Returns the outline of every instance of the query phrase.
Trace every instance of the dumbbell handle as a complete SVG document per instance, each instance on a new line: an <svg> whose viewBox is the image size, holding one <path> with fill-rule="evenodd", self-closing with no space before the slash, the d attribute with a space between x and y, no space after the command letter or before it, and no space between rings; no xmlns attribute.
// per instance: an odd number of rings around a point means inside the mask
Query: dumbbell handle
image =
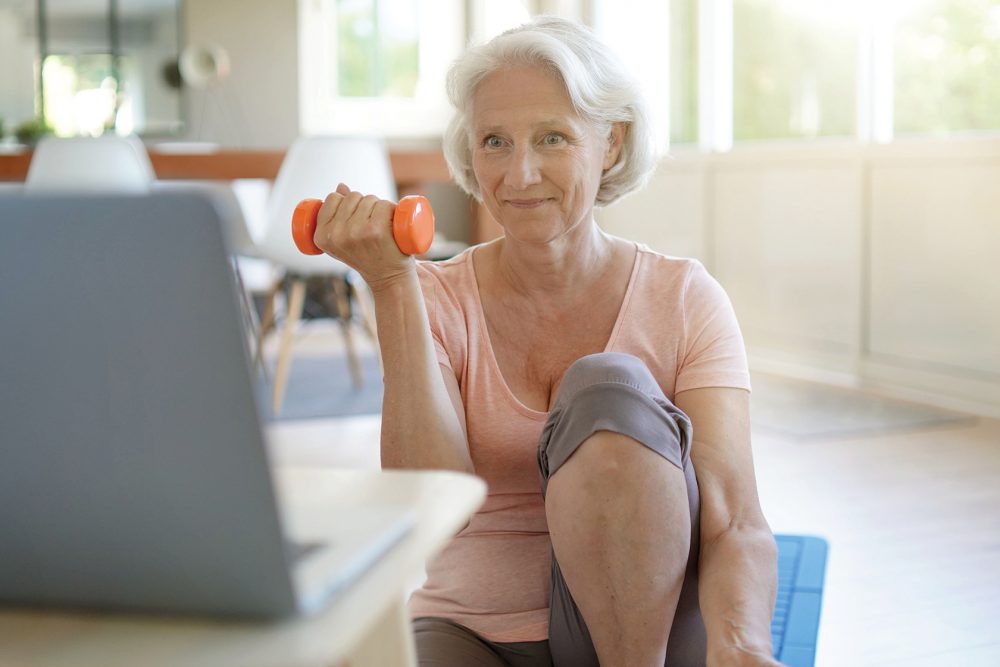
<svg viewBox="0 0 1000 667"><path fill-rule="evenodd" d="M425 253L429 248L433 239L434 229L434 216L428 200L424 196L415 195L401 198L393 213L392 232L397 246L402 253L409 255ZM292 231L293 239L298 249L305 254L316 255L324 253L314 242L318 211L324 202L318 199L304 199L295 208L292 218Z"/></svg>

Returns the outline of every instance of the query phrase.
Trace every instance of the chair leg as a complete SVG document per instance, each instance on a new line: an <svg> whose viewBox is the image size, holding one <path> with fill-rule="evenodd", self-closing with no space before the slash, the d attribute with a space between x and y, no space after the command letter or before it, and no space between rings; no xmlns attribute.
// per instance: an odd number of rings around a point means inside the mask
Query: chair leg
<svg viewBox="0 0 1000 667"><path fill-rule="evenodd" d="M351 327L351 314L348 293L348 284L346 280L338 277L333 280L333 287L336 309L342 328L351 376L355 388L361 388L363 384L363 378L359 356L355 347Z"/></svg>
<svg viewBox="0 0 1000 667"><path fill-rule="evenodd" d="M292 284L287 314L282 332L273 390L272 407L274 414L279 414L282 405L290 367L291 357L291 348L295 332L302 313L305 299L306 283L302 278L294 278Z"/></svg>

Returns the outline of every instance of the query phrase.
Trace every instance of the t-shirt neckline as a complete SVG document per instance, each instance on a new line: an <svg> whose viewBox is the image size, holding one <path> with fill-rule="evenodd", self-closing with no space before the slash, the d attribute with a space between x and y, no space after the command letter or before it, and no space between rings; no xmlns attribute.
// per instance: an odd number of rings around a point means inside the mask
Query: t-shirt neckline
<svg viewBox="0 0 1000 667"><path fill-rule="evenodd" d="M487 351L487 361L494 378L517 411L533 419L541 421L548 417L549 411L539 411L525 405L510 388L499 367L489 334L473 259L481 246L470 249L467 267L471 281L478 328L481 341ZM636 250L631 271L623 298L611 333L602 351L606 352L611 351L621 330L638 274L644 246L637 242L633 242Z"/></svg>

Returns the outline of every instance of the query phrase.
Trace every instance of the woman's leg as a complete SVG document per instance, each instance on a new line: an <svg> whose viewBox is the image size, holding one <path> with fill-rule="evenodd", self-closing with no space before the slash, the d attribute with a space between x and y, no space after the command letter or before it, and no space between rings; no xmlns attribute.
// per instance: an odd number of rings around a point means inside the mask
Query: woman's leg
<svg viewBox="0 0 1000 667"><path fill-rule="evenodd" d="M555 665L618 665L704 664L704 630L697 604L696 574L698 513L697 485L689 459L690 427L687 418L664 397L647 369L637 358L619 354L603 354L582 358L567 373L539 448L548 523L553 544L553 591L550 645Z"/></svg>

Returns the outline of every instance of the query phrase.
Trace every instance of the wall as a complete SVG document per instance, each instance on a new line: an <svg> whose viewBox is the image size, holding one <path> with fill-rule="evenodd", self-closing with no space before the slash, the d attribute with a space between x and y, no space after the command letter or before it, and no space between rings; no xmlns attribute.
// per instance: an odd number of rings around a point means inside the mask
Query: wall
<svg viewBox="0 0 1000 667"><path fill-rule="evenodd" d="M124 17L122 32L122 53L135 59L137 79L129 84L139 86L141 94L136 96L135 101L144 120L142 133L148 136L169 135L175 133L182 122L182 110L183 96L174 88L167 84L163 74L164 65L177 58L179 40L178 33L180 27L174 9L168 6L159 11L152 10L133 17Z"/></svg>
<svg viewBox="0 0 1000 667"><path fill-rule="evenodd" d="M193 45L218 44L228 52L232 66L231 75L219 85L201 90L188 90L186 103L189 126L184 139L216 142L225 147L250 149L261 148L287 148L298 135L298 17L296 0L185 0L183 43Z"/></svg>
<svg viewBox="0 0 1000 667"><path fill-rule="evenodd" d="M38 54L37 28L33 0L1 0L0 5L0 115L4 120L6 132L12 133L16 126L34 117L34 94L35 90L34 64Z"/></svg>
<svg viewBox="0 0 1000 667"><path fill-rule="evenodd" d="M664 161L648 188L601 212L599 218L608 231L644 241L662 253L699 257L727 289L738 313L754 368L853 385L877 387L900 396L933 401L956 408L1000 417L1000 195L1000 138L972 140L899 142L891 145L866 147L845 143L742 147L722 156L680 151Z"/></svg>

